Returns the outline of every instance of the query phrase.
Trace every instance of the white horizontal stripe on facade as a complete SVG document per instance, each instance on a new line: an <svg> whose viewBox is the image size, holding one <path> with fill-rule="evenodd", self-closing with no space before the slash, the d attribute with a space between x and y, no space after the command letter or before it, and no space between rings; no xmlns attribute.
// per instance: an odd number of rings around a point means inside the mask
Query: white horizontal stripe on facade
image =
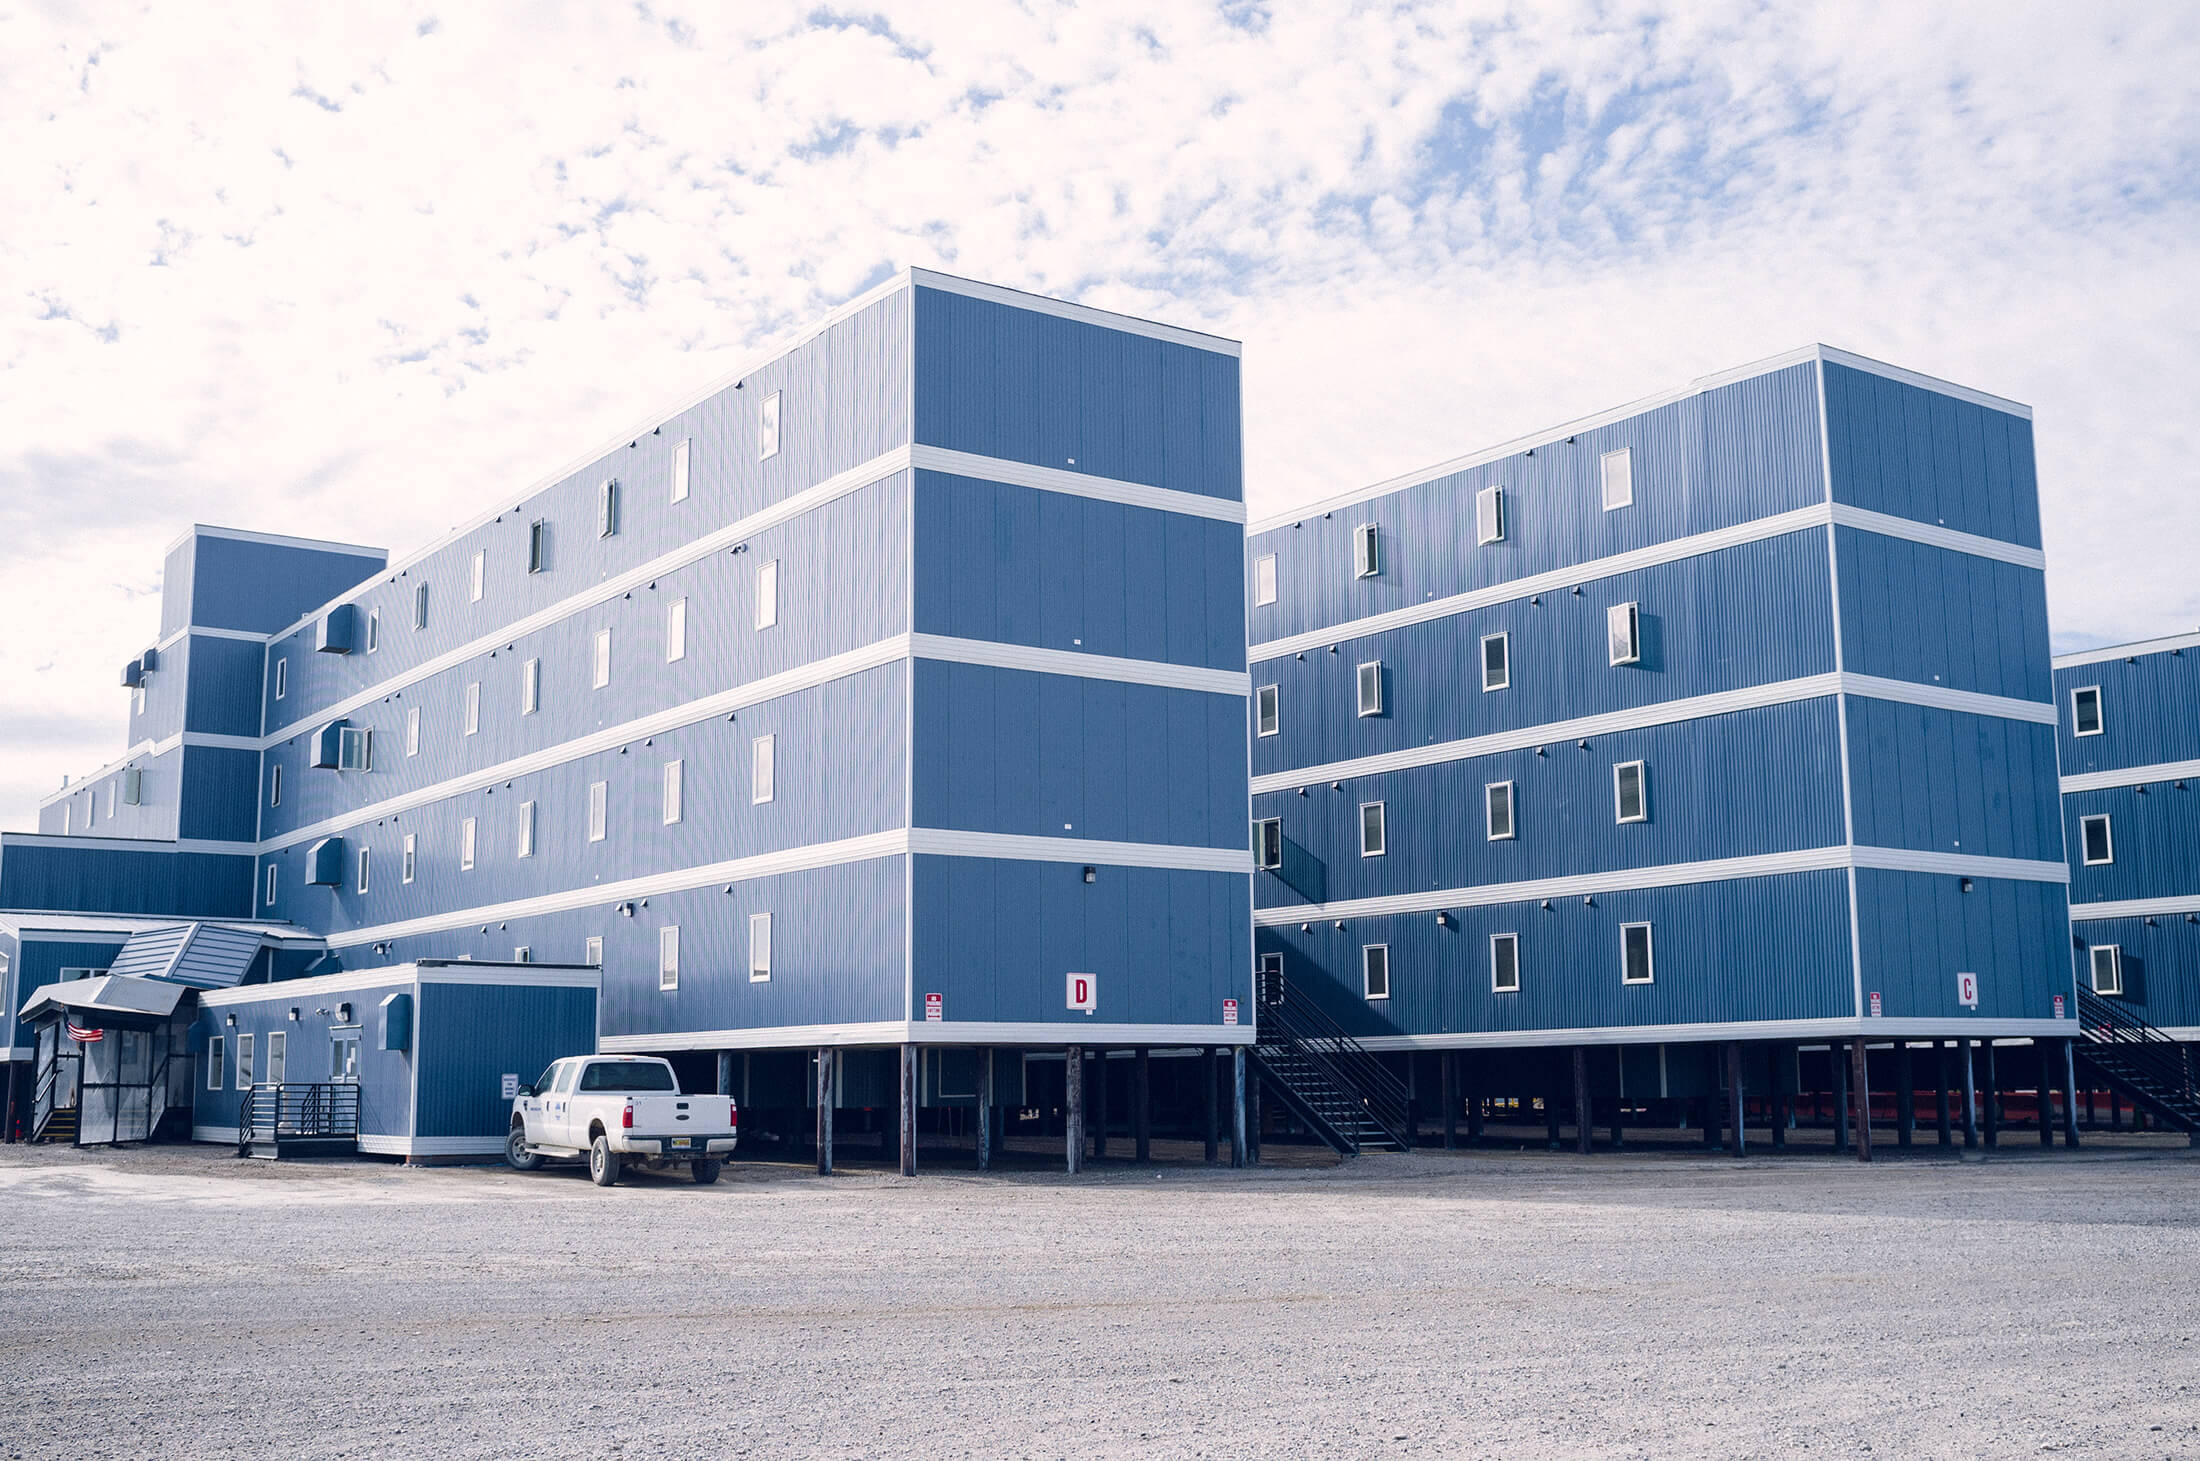
<svg viewBox="0 0 2200 1461"><path fill-rule="evenodd" d="M167 544L164 556L197 537L218 539L363 557L387 563L388 549L378 546L354 544L194 523Z"/></svg>
<svg viewBox="0 0 2200 1461"><path fill-rule="evenodd" d="M344 948L475 925L582 909L838 865L913 854L1245 873L1251 870L1250 848L1212 848L1107 842L928 829L898 828L861 836L505 902L458 909L414 919L332 933L326 939L330 948Z"/></svg>
<svg viewBox="0 0 2200 1461"><path fill-rule="evenodd" d="M2157 897L2070 905L2070 916L2073 921L2141 917L2180 916L2190 913L2200 914L2200 892Z"/></svg>
<svg viewBox="0 0 2200 1461"><path fill-rule="evenodd" d="M408 1157L421 1156L490 1156L503 1154L504 1142L501 1138L464 1136L412 1137L363 1132L357 1137L358 1150L364 1154ZM195 1142L236 1146L239 1140L238 1127L193 1125L190 1138Z"/></svg>
<svg viewBox="0 0 2200 1461"><path fill-rule="evenodd" d="M186 639L194 637L245 642L263 646L270 642L270 636L265 633L214 627L185 625L156 642L155 649L164 652Z"/></svg>
<svg viewBox="0 0 2200 1461"><path fill-rule="evenodd" d="M1244 696L1247 677L1229 672L941 636L904 634L688 702L334 816L263 841L259 849L272 851L342 832L348 828L713 719L732 712L905 659L922 658Z"/></svg>
<svg viewBox="0 0 2200 1461"><path fill-rule="evenodd" d="M2052 664L2055 669L2074 668L2092 664L2112 662L2152 654L2200 648L2200 633L2159 638L2074 652L2054 657Z"/></svg>
<svg viewBox="0 0 2200 1461"><path fill-rule="evenodd" d="M2041 723L2054 723L2053 705L1845 673L1828 673L1485 735L1253 777L1251 788L1255 794L1290 790L1319 783L1393 772L1767 707L1819 698L1838 693Z"/></svg>
<svg viewBox="0 0 2200 1461"><path fill-rule="evenodd" d="M258 851L257 843L201 839L172 839L103 837L66 834L9 833L0 847L7 845L127 852L151 852L170 853L183 852L250 856ZM178 918L166 921L170 923L192 921Z"/></svg>
<svg viewBox="0 0 2200 1461"><path fill-rule="evenodd" d="M1867 868L2043 882L2067 882L2068 868L2059 862L1991 858L1868 847L1829 846L1788 852L1649 867L1314 904L1255 908L1254 920L1257 926L1274 927L1299 922L1390 916L1644 890L1832 869Z"/></svg>
<svg viewBox="0 0 2200 1461"><path fill-rule="evenodd" d="M1244 523L1245 510L1242 502L1118 480L1057 468L1008 461L933 446L918 445L910 449L913 467L1034 489L1234 523Z"/></svg>
<svg viewBox="0 0 2200 1461"><path fill-rule="evenodd" d="M158 740L144 738L130 746L121 757L45 797L39 804L41 809L65 801L70 797L92 790L96 784L128 767L132 763L147 757L163 757L182 747L199 747L240 750L259 753L276 739L200 732L180 732Z"/></svg>
<svg viewBox="0 0 2200 1461"><path fill-rule="evenodd" d="M2067 1019L1896 1019L1843 1017L1828 1019L1534 1029L1441 1034L1361 1037L1359 1043L1369 1050L1389 1052L1425 1050L1592 1045L1598 1046L1680 1044L1710 1041L1799 1041L1866 1038L1868 1042L1947 1038L2030 1038L2081 1035L2074 1021Z"/></svg>
<svg viewBox="0 0 2200 1461"><path fill-rule="evenodd" d="M1249 662L1254 664L1545 593L1557 593L1598 580L1836 523L1946 549L2039 568L2045 558L2036 550L1833 504L1819 504L1568 566L1258 644L1249 648Z"/></svg>
<svg viewBox="0 0 2200 1461"><path fill-rule="evenodd" d="M884 1021L831 1025L764 1027L610 1036L600 1042L605 1053L641 1053L703 1049L742 1050L831 1047L852 1048L914 1044L941 1046L1038 1045L1057 1050L1071 1045L1178 1046L1199 1047L1253 1044L1256 1032L1251 1024L1227 1025L1013 1022L958 1022L944 1021Z"/></svg>
<svg viewBox="0 0 2200 1461"><path fill-rule="evenodd" d="M2188 779L2200 779L2200 759L2062 776L2059 789L2066 794Z"/></svg>
<svg viewBox="0 0 2200 1461"><path fill-rule="evenodd" d="M600 972L592 966L535 965L493 961L456 960L425 965L411 963L199 992L201 1006L216 1007L388 988L395 989L431 984L590 988L600 987Z"/></svg>

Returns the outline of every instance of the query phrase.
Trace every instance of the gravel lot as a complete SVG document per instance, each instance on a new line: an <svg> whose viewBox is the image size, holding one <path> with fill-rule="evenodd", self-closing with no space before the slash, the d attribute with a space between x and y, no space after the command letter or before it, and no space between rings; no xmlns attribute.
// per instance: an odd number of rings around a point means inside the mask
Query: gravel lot
<svg viewBox="0 0 2200 1461"><path fill-rule="evenodd" d="M737 1165L715 1189L649 1176L606 1192L565 1171L242 1162L209 1149L0 1149L0 1220L15 1238L3 1262L8 1456L1434 1455L1601 1456L2200 1456L2200 1160L2158 1147L1855 1163L1817 1156L1419 1154L1236 1172L1110 1164L1076 1181L1048 1173L814 1176L782 1165Z"/></svg>

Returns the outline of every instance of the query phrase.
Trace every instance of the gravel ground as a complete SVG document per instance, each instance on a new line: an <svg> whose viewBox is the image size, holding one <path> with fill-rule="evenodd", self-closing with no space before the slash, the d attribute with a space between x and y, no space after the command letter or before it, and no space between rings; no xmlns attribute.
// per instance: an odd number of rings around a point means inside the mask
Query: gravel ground
<svg viewBox="0 0 2200 1461"><path fill-rule="evenodd" d="M7 1456L931 1456L1250 1455L2200 1457L2200 1160L2163 1145L1857 1164L1821 1156L1418 1154L1235 1172L1109 1164L1075 1181L1047 1172L811 1175L784 1165L740 1164L714 1189L650 1176L601 1192L574 1171L243 1162L203 1147L96 1152L0 1147L0 1222L17 1237L1 1268Z"/></svg>

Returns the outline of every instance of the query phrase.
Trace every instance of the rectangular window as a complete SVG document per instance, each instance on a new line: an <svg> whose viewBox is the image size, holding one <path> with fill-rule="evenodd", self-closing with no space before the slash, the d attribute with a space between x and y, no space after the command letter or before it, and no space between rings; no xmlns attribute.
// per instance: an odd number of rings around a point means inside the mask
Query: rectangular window
<svg viewBox="0 0 2200 1461"><path fill-rule="evenodd" d="M1387 944L1363 945L1363 994L1368 1001L1390 998L1390 989Z"/></svg>
<svg viewBox="0 0 2200 1461"><path fill-rule="evenodd" d="M775 734L754 738L752 749L752 803L761 804L773 801L775 792Z"/></svg>
<svg viewBox="0 0 2200 1461"><path fill-rule="evenodd" d="M463 733L469 736L479 733L480 725L481 686L479 682L470 682L465 689L464 700Z"/></svg>
<svg viewBox="0 0 2200 1461"><path fill-rule="evenodd" d="M598 532L600 539L615 536L619 530L619 501L620 487L617 479L607 479L599 485L598 522Z"/></svg>
<svg viewBox="0 0 2200 1461"><path fill-rule="evenodd" d="M1477 543L1485 545L1503 541L1506 531L1504 493L1502 486L1493 486L1480 490L1476 496Z"/></svg>
<svg viewBox="0 0 2200 1461"><path fill-rule="evenodd" d="M1281 867L1282 847L1281 818L1257 819L1253 824L1253 848L1256 858L1256 866L1262 869L1277 869Z"/></svg>
<svg viewBox="0 0 2200 1461"><path fill-rule="evenodd" d="M1254 601L1256 606L1274 604L1277 600L1277 566L1275 554L1259 556L1254 563Z"/></svg>
<svg viewBox="0 0 2200 1461"><path fill-rule="evenodd" d="M773 392L762 399L759 405L758 460L767 460L777 455L781 444L781 392Z"/></svg>
<svg viewBox="0 0 2200 1461"><path fill-rule="evenodd" d="M1383 685L1382 662L1376 661L1359 664L1357 672L1357 714L1362 717L1378 716L1383 713Z"/></svg>
<svg viewBox="0 0 2200 1461"><path fill-rule="evenodd" d="M1515 838L1514 795L1514 783L1510 781L1485 785L1487 840L1509 840Z"/></svg>
<svg viewBox="0 0 2200 1461"><path fill-rule="evenodd" d="M667 925L660 928L659 971L660 990L674 990L679 986L680 964L680 933L678 925Z"/></svg>
<svg viewBox="0 0 2200 1461"><path fill-rule="evenodd" d="M406 753L408 757L415 756L419 753L421 741L421 712L418 706L408 708L406 723Z"/></svg>
<svg viewBox="0 0 2200 1461"><path fill-rule="evenodd" d="M227 1056L225 1038L217 1035L209 1038L206 1060L207 1090L223 1090Z"/></svg>
<svg viewBox="0 0 2200 1461"><path fill-rule="evenodd" d="M364 894L369 891L370 848L362 847L358 850L357 867L357 893Z"/></svg>
<svg viewBox="0 0 2200 1461"><path fill-rule="evenodd" d="M1386 851L1386 831L1385 802L1372 802L1360 804L1360 828L1361 856L1366 857L1384 856Z"/></svg>
<svg viewBox="0 0 2200 1461"><path fill-rule="evenodd" d="M751 914L749 922L750 946L750 978L752 982L768 982L772 976L772 915L768 912Z"/></svg>
<svg viewBox="0 0 2200 1461"><path fill-rule="evenodd" d="M1258 736L1264 737L1277 735L1280 728L1278 686L1271 685L1260 687L1256 690L1256 728Z"/></svg>
<svg viewBox="0 0 2200 1461"><path fill-rule="evenodd" d="M540 708L540 658L531 658L522 663L522 695L521 712L523 716L537 713Z"/></svg>
<svg viewBox="0 0 2200 1461"><path fill-rule="evenodd" d="M366 646L368 653L376 653L379 648L379 610L373 610L368 613L367 623Z"/></svg>
<svg viewBox="0 0 2200 1461"><path fill-rule="evenodd" d="M548 523L539 519L531 522L529 533L529 548L527 570L530 575L542 573L547 566L548 544Z"/></svg>
<svg viewBox="0 0 2200 1461"><path fill-rule="evenodd" d="M1638 663L1640 658L1639 607L1635 602L1608 607L1607 615L1609 663L1614 666Z"/></svg>
<svg viewBox="0 0 2200 1461"><path fill-rule="evenodd" d="M2094 993L2106 996L2119 996L2123 994L2119 945L2094 946L2090 950L2091 980Z"/></svg>
<svg viewBox="0 0 2200 1461"><path fill-rule="evenodd" d="M277 896L279 867L271 862L266 869L265 904L270 907L274 906Z"/></svg>
<svg viewBox="0 0 2200 1461"><path fill-rule="evenodd" d="M1490 941L1491 980L1494 993L1518 992L1520 976L1517 933L1493 934Z"/></svg>
<svg viewBox="0 0 2200 1461"><path fill-rule="evenodd" d="M471 561L470 594L472 602L480 602L485 596L485 549L474 552Z"/></svg>
<svg viewBox="0 0 2200 1461"><path fill-rule="evenodd" d="M675 446L672 457L671 500L674 504L688 499L690 486L690 463L691 443L689 439L683 439Z"/></svg>
<svg viewBox="0 0 2200 1461"><path fill-rule="evenodd" d="M331 1044L330 1079L335 1083L356 1083L359 1078L360 1037L357 1031L339 1031L332 1033Z"/></svg>
<svg viewBox="0 0 2200 1461"><path fill-rule="evenodd" d="M2087 736L2103 734L2101 695L2099 687L2086 687L2072 690L2074 736Z"/></svg>
<svg viewBox="0 0 2200 1461"><path fill-rule="evenodd" d="M665 657L667 662L676 662L685 658L687 651L687 618L688 600L684 596L671 602L667 607L665 646Z"/></svg>
<svg viewBox="0 0 2200 1461"><path fill-rule="evenodd" d="M663 763L662 792L663 796L662 819L664 825L678 824L682 819L684 764L682 760L676 759Z"/></svg>
<svg viewBox="0 0 2200 1461"><path fill-rule="evenodd" d="M590 936L584 940L584 964L600 967L603 961L603 939L599 936Z"/></svg>
<svg viewBox="0 0 2200 1461"><path fill-rule="evenodd" d="M755 629L762 630L772 628L777 624L779 602L778 595L779 562L775 558L760 565L756 585Z"/></svg>
<svg viewBox="0 0 2200 1461"><path fill-rule="evenodd" d="M1620 823L1644 822L1648 820L1646 766L1642 760L1614 765L1615 811L1616 821Z"/></svg>
<svg viewBox="0 0 2200 1461"><path fill-rule="evenodd" d="M413 883L417 869L417 834L407 833L402 837L401 850L401 881L406 884Z"/></svg>
<svg viewBox="0 0 2200 1461"><path fill-rule="evenodd" d="M236 1038L236 1088L241 1091L250 1089L254 1082L254 1036L249 1033L240 1033Z"/></svg>
<svg viewBox="0 0 2200 1461"><path fill-rule="evenodd" d="M1372 523L1360 524L1355 530L1354 543L1354 573L1356 578L1366 578L1380 575L1380 565L1379 526Z"/></svg>
<svg viewBox="0 0 2200 1461"><path fill-rule="evenodd" d="M609 685L611 672L611 630L607 627L596 631L593 642L593 659L592 684L594 689L603 689Z"/></svg>
<svg viewBox="0 0 2200 1461"><path fill-rule="evenodd" d="M1629 506L1632 502L1632 474L1631 449L1624 449L1603 453L1600 460L1603 509L1609 511Z"/></svg>
<svg viewBox="0 0 2200 1461"><path fill-rule="evenodd" d="M371 771L372 751L372 727L346 726L340 729L338 737L338 769L348 771Z"/></svg>
<svg viewBox="0 0 2200 1461"><path fill-rule="evenodd" d="M519 808L516 854L520 859L534 856L536 840L536 801L523 801Z"/></svg>
<svg viewBox="0 0 2200 1461"><path fill-rule="evenodd" d="M467 817L461 821L461 870L472 870L476 864L477 818Z"/></svg>
<svg viewBox="0 0 2200 1461"><path fill-rule="evenodd" d="M287 1031L274 1031L267 1034L266 1071L267 1083L277 1085L285 1083L287 1079Z"/></svg>
<svg viewBox="0 0 2200 1461"><path fill-rule="evenodd" d="M1495 634L1481 638L1482 688L1485 692L1507 689L1509 685L1509 633Z"/></svg>
<svg viewBox="0 0 2200 1461"><path fill-rule="evenodd" d="M2081 841L2083 864L2088 865L2105 865L2113 862L2113 849L2111 819L2106 813L2081 817Z"/></svg>
<svg viewBox="0 0 2200 1461"><path fill-rule="evenodd" d="M282 785L282 767L279 762L270 766L270 784L269 807L275 807L281 805Z"/></svg>
<svg viewBox="0 0 2200 1461"><path fill-rule="evenodd" d="M588 840L592 842L604 840L607 826L607 783L602 781L590 783L588 814Z"/></svg>
<svg viewBox="0 0 2200 1461"><path fill-rule="evenodd" d="M424 582L416 586L414 600L413 627L417 630L425 629L428 623L429 603L429 585Z"/></svg>
<svg viewBox="0 0 2200 1461"><path fill-rule="evenodd" d="M106 817L111 820L114 816L119 800L119 778L109 781L107 788L109 794L107 800Z"/></svg>
<svg viewBox="0 0 2200 1461"><path fill-rule="evenodd" d="M141 684L133 690L133 713L141 716L145 713L146 694L145 687Z"/></svg>
<svg viewBox="0 0 2200 1461"><path fill-rule="evenodd" d="M1647 984L1653 982L1654 970L1651 923L1625 923L1621 927L1623 962L1622 975L1624 984Z"/></svg>
<svg viewBox="0 0 2200 1461"><path fill-rule="evenodd" d="M279 657L275 663L273 683L273 698L279 701L285 698L287 691L287 657Z"/></svg>

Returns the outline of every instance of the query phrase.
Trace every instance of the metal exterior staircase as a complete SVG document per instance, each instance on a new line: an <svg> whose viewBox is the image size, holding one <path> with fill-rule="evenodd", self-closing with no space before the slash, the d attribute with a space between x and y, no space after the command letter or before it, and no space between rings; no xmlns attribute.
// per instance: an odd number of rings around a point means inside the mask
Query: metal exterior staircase
<svg viewBox="0 0 2200 1461"><path fill-rule="evenodd" d="M2200 1090L2196 1087L2191 1054L2185 1047L2115 1003L2079 985L2077 992L2077 1008L2084 1039L2073 1043L2073 1054L2080 1065L2163 1121L2200 1141Z"/></svg>
<svg viewBox="0 0 2200 1461"><path fill-rule="evenodd" d="M256 1084L243 1094L240 1104L238 1155L273 1160L285 1157L356 1155L359 1146L360 1089L356 1084L339 1082L310 1084Z"/></svg>
<svg viewBox="0 0 2200 1461"><path fill-rule="evenodd" d="M1406 1150L1409 1146L1409 1093L1403 1082L1314 1003L1295 992L1282 975L1263 970L1258 988L1257 1039L1251 1053L1260 1082L1318 1136L1340 1154L1352 1155L1371 1150Z"/></svg>

